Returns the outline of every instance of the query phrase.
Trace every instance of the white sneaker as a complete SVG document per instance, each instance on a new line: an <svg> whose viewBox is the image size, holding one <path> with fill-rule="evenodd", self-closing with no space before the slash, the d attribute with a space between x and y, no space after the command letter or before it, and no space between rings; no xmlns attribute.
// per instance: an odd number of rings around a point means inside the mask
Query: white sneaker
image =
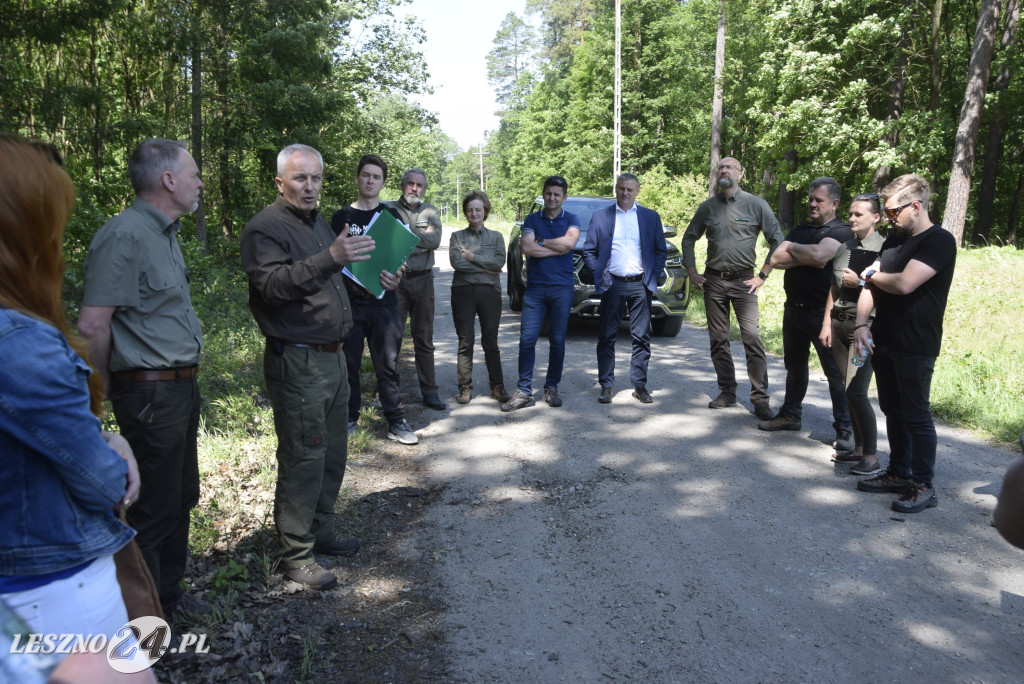
<svg viewBox="0 0 1024 684"><path fill-rule="evenodd" d="M403 420L394 424L389 427L388 434L389 439L397 441L403 444L412 445L418 444L419 440L406 420Z"/></svg>

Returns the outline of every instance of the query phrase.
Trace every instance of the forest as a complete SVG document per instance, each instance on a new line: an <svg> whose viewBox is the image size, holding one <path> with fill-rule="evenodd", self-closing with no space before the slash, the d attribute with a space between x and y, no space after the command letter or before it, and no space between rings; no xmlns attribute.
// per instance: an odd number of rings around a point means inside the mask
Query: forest
<svg viewBox="0 0 1024 684"><path fill-rule="evenodd" d="M628 0L622 3L622 169L642 176L646 202L682 226L706 192L712 156L736 155L744 164L746 189L768 198L785 226L802 220L801 191L815 176L832 175L852 194L876 190L901 172L921 172L935 182L934 217L954 211L946 226L966 244L1018 244L1024 185L1020 46L1016 35L1021 0L938 0L926 5L917 0ZM419 46L429 39L411 18L398 18L404 0L90 0L0 0L0 127L57 143L79 190L79 205L69 238L82 241L129 200L124 159L141 136L159 136L187 140L206 182L203 204L187 227L203 245L233 242L247 219L273 196L273 156L281 146L298 140L318 147L326 158L324 205L331 208L352 197L354 161L367 149L380 153L395 168L420 165L435 179L429 198L454 211L461 193L479 181L479 149L463 150L411 96L431 86ZM611 193L615 6L613 0L527 0L520 13L510 11L496 31L487 70L501 109L500 127L486 136L483 179L498 214L513 220L529 209L543 175L561 173L576 193Z"/></svg>

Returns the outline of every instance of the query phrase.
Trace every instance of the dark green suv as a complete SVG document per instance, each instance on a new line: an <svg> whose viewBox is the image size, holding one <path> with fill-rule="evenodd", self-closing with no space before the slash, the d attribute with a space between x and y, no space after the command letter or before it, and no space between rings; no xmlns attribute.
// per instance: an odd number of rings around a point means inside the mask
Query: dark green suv
<svg viewBox="0 0 1024 684"><path fill-rule="evenodd" d="M665 268L658 280L659 287L652 301L652 330L655 335L671 337L679 333L690 296L690 284L683 267L681 253L678 248L666 240L668 252ZM575 289L571 316L587 319L597 319L600 314L600 296L595 292L593 272L585 265L582 252L591 218L594 212L615 203L613 198L570 196L564 202L563 209L577 215L580 220L581 236L574 250L574 269ZM510 307L514 311L522 311L522 300L526 285L526 268L520 245L522 222L516 224L510 236L507 254L507 291ZM665 227L665 238L675 237L675 228ZM532 212L543 209L542 199L537 197Z"/></svg>

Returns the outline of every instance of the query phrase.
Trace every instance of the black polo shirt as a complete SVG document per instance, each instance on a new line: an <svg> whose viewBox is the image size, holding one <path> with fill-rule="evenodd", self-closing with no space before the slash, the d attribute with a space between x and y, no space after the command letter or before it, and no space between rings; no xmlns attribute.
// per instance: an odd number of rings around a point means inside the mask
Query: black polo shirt
<svg viewBox="0 0 1024 684"><path fill-rule="evenodd" d="M832 259L821 269L811 266L798 266L787 269L785 273L784 286L788 303L814 308L824 309L831 283L832 273ZM816 245L826 238L832 238L843 244L855 237L849 225L836 216L822 227L811 224L802 224L795 227L786 236L784 240L803 245Z"/></svg>

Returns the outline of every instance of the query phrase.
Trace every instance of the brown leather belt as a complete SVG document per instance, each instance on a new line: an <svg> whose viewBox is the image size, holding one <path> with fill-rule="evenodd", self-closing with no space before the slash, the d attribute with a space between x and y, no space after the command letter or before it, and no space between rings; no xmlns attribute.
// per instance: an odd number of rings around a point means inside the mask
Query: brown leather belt
<svg viewBox="0 0 1024 684"><path fill-rule="evenodd" d="M849 313L838 311L832 309L830 314L832 319L844 322L856 320L856 313ZM868 320L869 324L873 322L873 317Z"/></svg>
<svg viewBox="0 0 1024 684"><path fill-rule="evenodd" d="M310 349L316 351L330 353L336 353L342 347L340 342L329 344L314 344L298 343L285 341L281 341L282 346L306 349Z"/></svg>
<svg viewBox="0 0 1024 684"><path fill-rule="evenodd" d="M136 370L115 372L111 374L111 380L119 382L144 382L171 381L193 379L197 376L198 370L198 366L193 366L189 367L177 368L162 370Z"/></svg>
<svg viewBox="0 0 1024 684"><path fill-rule="evenodd" d="M749 269L748 270L733 272L721 271L705 267L705 276L710 275L727 280L733 280L753 277L753 271Z"/></svg>
<svg viewBox="0 0 1024 684"><path fill-rule="evenodd" d="M431 273L433 269L427 269L425 270L414 270L406 271L403 277L407 279L411 279L420 277Z"/></svg>

